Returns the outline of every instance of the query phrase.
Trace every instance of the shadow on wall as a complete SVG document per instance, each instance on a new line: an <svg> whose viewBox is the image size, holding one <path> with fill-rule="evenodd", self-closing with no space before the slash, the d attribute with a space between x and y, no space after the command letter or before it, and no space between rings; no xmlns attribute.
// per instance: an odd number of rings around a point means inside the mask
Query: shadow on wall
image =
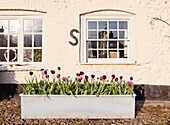
<svg viewBox="0 0 170 125"><path fill-rule="evenodd" d="M13 98L14 96L18 91L18 85L16 84L17 82L15 79L15 72L5 71L0 70L0 100Z"/></svg>

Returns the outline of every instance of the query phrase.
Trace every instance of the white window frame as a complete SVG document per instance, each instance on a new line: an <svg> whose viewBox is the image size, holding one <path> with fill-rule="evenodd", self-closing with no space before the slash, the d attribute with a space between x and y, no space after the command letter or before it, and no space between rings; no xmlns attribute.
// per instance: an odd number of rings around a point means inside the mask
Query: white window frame
<svg viewBox="0 0 170 125"><path fill-rule="evenodd" d="M135 64L136 61L135 56L136 56L135 53L135 17L133 14L123 12L115 11L99 11L101 12L90 13L83 15L80 16L81 24L81 39L80 50L80 60L81 64ZM88 29L87 22L90 20L96 21L103 20L110 21L119 20L127 20L128 22L128 31L129 29L128 35L128 39L126 40L130 41L128 43L128 58L112 58L102 59L104 58L98 59L100 58L92 59L88 59L87 55L88 53L86 49L87 49L86 44L87 39L88 41L87 34L87 27ZM89 40L91 40L90 38ZM106 40L108 40L107 38Z"/></svg>
<svg viewBox="0 0 170 125"><path fill-rule="evenodd" d="M44 28L45 30L44 25L44 16L43 14L39 14L38 12L38 14L35 12L30 12L14 11L16 12L12 11L8 12L8 11L6 12L2 12L0 15L0 20L18 20L19 24L18 35L18 46L17 61L15 62L0 62L0 65L16 65L14 64L25 65L29 64L32 65L38 65L36 64L40 65L44 64L44 56L45 54L44 49L45 51L44 46L45 48L44 42L45 44L44 39L44 33L45 35ZM42 20L42 33L38 33L38 34L42 34L42 61L40 62L23 62L24 43L24 34L27 34L25 33L24 32L24 20ZM32 49L35 47L30 47L30 49ZM32 32L31 34L36 34Z"/></svg>

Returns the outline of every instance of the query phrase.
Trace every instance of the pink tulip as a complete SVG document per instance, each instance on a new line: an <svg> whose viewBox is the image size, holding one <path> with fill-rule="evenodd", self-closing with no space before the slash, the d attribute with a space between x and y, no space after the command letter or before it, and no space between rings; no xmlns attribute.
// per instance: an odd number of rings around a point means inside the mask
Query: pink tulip
<svg viewBox="0 0 170 125"><path fill-rule="evenodd" d="M131 87L132 83L131 81L130 81L128 81L128 85L130 85Z"/></svg>
<svg viewBox="0 0 170 125"><path fill-rule="evenodd" d="M62 80L65 81L67 79L64 77L62 77Z"/></svg>
<svg viewBox="0 0 170 125"><path fill-rule="evenodd" d="M118 80L118 78L115 78L115 82L119 81Z"/></svg>
<svg viewBox="0 0 170 125"><path fill-rule="evenodd" d="M49 76L50 75L46 74L46 78L49 78Z"/></svg>
<svg viewBox="0 0 170 125"><path fill-rule="evenodd" d="M79 78L81 81L83 79L81 75Z"/></svg>
<svg viewBox="0 0 170 125"><path fill-rule="evenodd" d="M57 74L56 77L59 78L60 78L60 74Z"/></svg>
<svg viewBox="0 0 170 125"><path fill-rule="evenodd" d="M104 80L103 79L103 76L100 76L100 81Z"/></svg>

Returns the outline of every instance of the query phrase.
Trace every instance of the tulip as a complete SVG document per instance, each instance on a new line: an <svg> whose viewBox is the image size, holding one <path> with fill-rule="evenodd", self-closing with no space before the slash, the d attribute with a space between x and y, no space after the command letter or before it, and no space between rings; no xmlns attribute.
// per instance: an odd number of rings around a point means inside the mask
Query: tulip
<svg viewBox="0 0 170 125"><path fill-rule="evenodd" d="M41 74L44 75L44 71L41 71Z"/></svg>
<svg viewBox="0 0 170 125"><path fill-rule="evenodd" d="M118 78L115 78L115 82L119 81L118 80Z"/></svg>
<svg viewBox="0 0 170 125"><path fill-rule="evenodd" d="M111 74L113 80L115 77L114 73L112 76Z"/></svg>
<svg viewBox="0 0 170 125"><path fill-rule="evenodd" d="M80 76L80 74L78 73L76 73L76 76Z"/></svg>
<svg viewBox="0 0 170 125"><path fill-rule="evenodd" d="M80 75L84 75L84 72L82 71L80 71Z"/></svg>
<svg viewBox="0 0 170 125"><path fill-rule="evenodd" d="M44 72L45 76L47 74L47 70L45 70Z"/></svg>
<svg viewBox="0 0 170 125"><path fill-rule="evenodd" d="M121 81L123 78L123 76L120 76Z"/></svg>
<svg viewBox="0 0 170 125"><path fill-rule="evenodd" d="M83 79L81 75L79 78L81 81Z"/></svg>
<svg viewBox="0 0 170 125"><path fill-rule="evenodd" d="M94 78L96 76L93 74L92 73L91 78Z"/></svg>
<svg viewBox="0 0 170 125"><path fill-rule="evenodd" d="M100 81L104 80L103 79L103 76L100 76Z"/></svg>
<svg viewBox="0 0 170 125"><path fill-rule="evenodd" d="M131 81L130 81L128 81L128 85L130 85L131 87L132 83Z"/></svg>
<svg viewBox="0 0 170 125"><path fill-rule="evenodd" d="M53 70L51 70L51 74L55 74L55 71Z"/></svg>
<svg viewBox="0 0 170 125"><path fill-rule="evenodd" d="M49 78L49 75L47 74L44 76L47 78Z"/></svg>
<svg viewBox="0 0 170 125"><path fill-rule="evenodd" d="M61 70L60 66L59 68L58 66L58 70Z"/></svg>
<svg viewBox="0 0 170 125"><path fill-rule="evenodd" d="M42 71L44 71L43 67L41 70Z"/></svg>
<svg viewBox="0 0 170 125"><path fill-rule="evenodd" d="M29 74L30 75L32 76L33 74L34 73L30 71Z"/></svg>
<svg viewBox="0 0 170 125"><path fill-rule="evenodd" d="M107 79L106 78L106 75L103 75L103 80Z"/></svg>
<svg viewBox="0 0 170 125"><path fill-rule="evenodd" d="M64 77L62 77L62 80L65 81L67 79Z"/></svg>
<svg viewBox="0 0 170 125"><path fill-rule="evenodd" d="M130 77L131 82L133 79L133 77Z"/></svg>
<svg viewBox="0 0 170 125"><path fill-rule="evenodd" d="M57 74L56 77L59 78L60 78L60 74Z"/></svg>

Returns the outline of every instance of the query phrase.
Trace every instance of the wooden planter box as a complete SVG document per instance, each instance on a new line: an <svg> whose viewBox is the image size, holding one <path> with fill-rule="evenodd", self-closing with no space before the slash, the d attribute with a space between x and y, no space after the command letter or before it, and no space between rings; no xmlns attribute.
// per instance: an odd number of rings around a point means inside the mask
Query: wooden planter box
<svg viewBox="0 0 170 125"><path fill-rule="evenodd" d="M34 118L32 119L39 118L134 118L135 116L135 93L132 97L132 95L99 95L101 96L97 97L94 95L78 95L74 96L60 95L26 95L20 94L21 98L21 117L24 118Z"/></svg>

